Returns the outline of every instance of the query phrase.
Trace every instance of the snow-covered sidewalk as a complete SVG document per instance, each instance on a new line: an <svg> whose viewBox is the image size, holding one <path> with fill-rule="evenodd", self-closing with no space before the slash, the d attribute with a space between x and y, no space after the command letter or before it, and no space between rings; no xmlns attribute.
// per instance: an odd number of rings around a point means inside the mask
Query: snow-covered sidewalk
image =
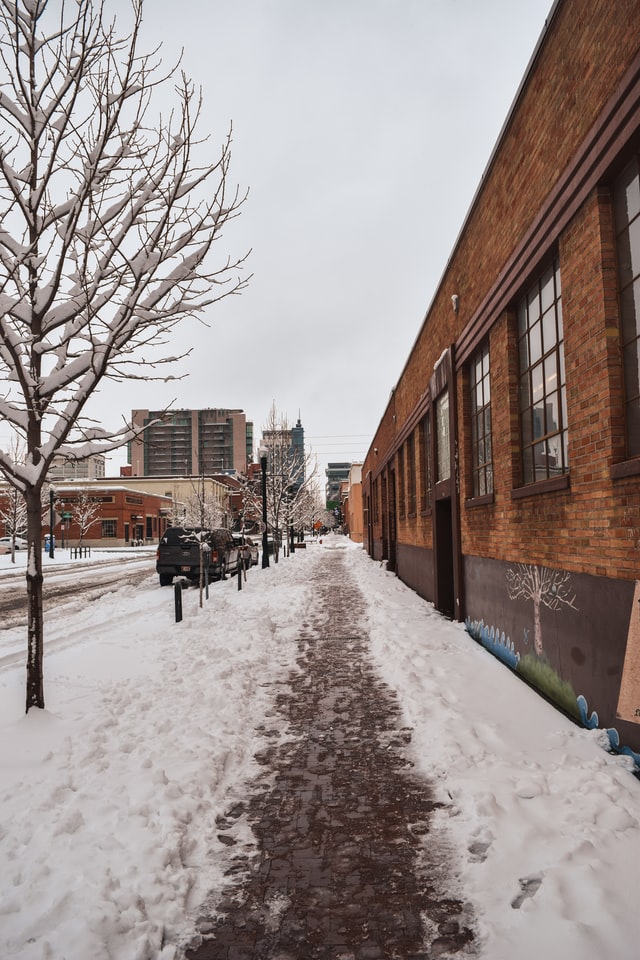
<svg viewBox="0 0 640 960"><path fill-rule="evenodd" d="M457 853L461 889L479 918L478 937L486 960L537 960L544 954L570 960L635 959L640 933L637 897L640 856L640 784L630 773L628 760L606 754L596 733L580 730L537 696L467 635L460 625L448 622L345 538L329 537L264 570L254 567L240 593L234 580L214 585L202 610L195 589L184 593L184 622L174 624L173 591L159 588L155 574L137 590L126 586L92 604L63 626L79 640L45 659L46 710L24 714L24 668L0 672L0 957L13 960L179 960L202 900L222 889L228 852L217 836L215 818L244 795L246 781L256 773L257 725L274 722L271 684L295 669L296 636L315 600L310 577L321 551L349 550L349 562L368 602L367 623L372 655L384 679L398 692L413 739L415 765L434 782L441 807L436 826L447 833Z"/></svg>

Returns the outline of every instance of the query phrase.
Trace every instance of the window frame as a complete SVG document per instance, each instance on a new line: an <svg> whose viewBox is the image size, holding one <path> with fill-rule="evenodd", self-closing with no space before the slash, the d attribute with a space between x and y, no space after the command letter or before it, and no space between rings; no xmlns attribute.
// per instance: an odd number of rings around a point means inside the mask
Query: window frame
<svg viewBox="0 0 640 960"><path fill-rule="evenodd" d="M491 406L490 367L490 342L486 340L476 351L468 364L469 376L468 386L470 403L469 417L470 422L472 490L472 499L492 498L494 493L493 426ZM478 393L480 391L481 405L477 405ZM484 450L484 460L479 456Z"/></svg>
<svg viewBox="0 0 640 960"><path fill-rule="evenodd" d="M407 494L407 513L408 517L415 517L417 506L416 485L416 471L415 448L415 431L411 431L405 442L406 452Z"/></svg>
<svg viewBox="0 0 640 960"><path fill-rule="evenodd" d="M404 444L401 444L397 451L396 457L397 465L396 479L397 487L397 507L399 519L406 519L405 475L405 451Z"/></svg>
<svg viewBox="0 0 640 960"><path fill-rule="evenodd" d="M620 341L622 372L624 392L625 450L628 461L640 458L640 156L637 151L614 180L612 187L617 274L617 282L620 319ZM632 367L635 378L635 393L631 395ZM630 179L628 175L631 170L634 174ZM635 315L632 319L632 309Z"/></svg>
<svg viewBox="0 0 640 960"><path fill-rule="evenodd" d="M432 509L433 488L431 462L431 446L432 440L431 417L431 410L429 409L420 422L420 439L419 443L420 457L420 503L421 513L427 513Z"/></svg>
<svg viewBox="0 0 640 960"><path fill-rule="evenodd" d="M117 539L117 518L101 518L101 539ZM108 530L112 530L114 532L108 532ZM107 525L113 525L110 527Z"/></svg>
<svg viewBox="0 0 640 960"><path fill-rule="evenodd" d="M557 254L528 286L516 306L518 365L518 411L520 431L520 445L523 486L555 484L560 479L564 485L569 473L566 374L565 369L561 278L559 258ZM558 443L552 455L550 445L555 439Z"/></svg>

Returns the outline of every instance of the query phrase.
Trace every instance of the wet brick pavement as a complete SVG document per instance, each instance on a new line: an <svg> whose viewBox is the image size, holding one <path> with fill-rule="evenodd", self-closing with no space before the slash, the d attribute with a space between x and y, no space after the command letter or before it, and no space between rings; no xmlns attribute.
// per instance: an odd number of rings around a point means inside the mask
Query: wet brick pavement
<svg viewBox="0 0 640 960"><path fill-rule="evenodd" d="M368 658L362 595L350 574L342 551L328 551L316 569L317 610L301 628L298 663L301 668L276 695L277 712L289 721L285 738L277 730L261 729L265 745L258 758L265 772L249 789L246 803L234 806L218 823L221 840L233 843L233 824L246 817L256 838L256 851L230 860L228 891L199 924L201 938L185 952L188 960L371 960L384 957L406 960L474 956L473 921L468 906L446 892L455 885L448 874L446 853L441 840L431 842L428 823L435 805L427 781L415 775L406 751L412 734L402 723L395 694L382 682Z"/></svg>

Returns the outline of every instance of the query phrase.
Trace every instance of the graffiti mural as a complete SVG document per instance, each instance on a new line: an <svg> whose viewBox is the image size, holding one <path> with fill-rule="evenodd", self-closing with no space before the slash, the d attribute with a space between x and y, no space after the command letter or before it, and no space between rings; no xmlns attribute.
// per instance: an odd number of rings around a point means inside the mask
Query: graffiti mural
<svg viewBox="0 0 640 960"><path fill-rule="evenodd" d="M571 574L565 571L525 564L518 564L515 568L511 568L506 572L510 600L521 599L533 601L534 621L534 649L537 656L542 656L544 652L542 639L541 610L543 606L555 611L564 606L577 611L578 609L575 604L576 594L570 586Z"/></svg>
<svg viewBox="0 0 640 960"><path fill-rule="evenodd" d="M606 718L602 726L609 749L631 756L639 768L640 758L636 743L626 747L617 729L619 721L632 720L638 723L640 676L640 584L615 584L607 578L596 578L530 564L487 563L477 558L467 561L469 613L465 623L468 634L576 722L589 729L600 728L601 720L595 710L588 710L587 703L596 700L602 708ZM621 675L623 680L620 701L616 712L617 690L608 680ZM625 635L631 617L628 641ZM628 725L622 724L628 737Z"/></svg>

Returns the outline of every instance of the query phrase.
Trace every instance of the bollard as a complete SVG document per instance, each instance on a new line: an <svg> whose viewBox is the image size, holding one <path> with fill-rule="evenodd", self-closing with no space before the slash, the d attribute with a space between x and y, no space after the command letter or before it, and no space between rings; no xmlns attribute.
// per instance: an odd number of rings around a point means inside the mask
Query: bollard
<svg viewBox="0 0 640 960"><path fill-rule="evenodd" d="M182 587L180 582L176 582L174 586L175 614L175 622L177 623L182 621Z"/></svg>
<svg viewBox="0 0 640 960"><path fill-rule="evenodd" d="M237 567L238 587L238 591L242 589L242 580L243 566L243 562L239 560Z"/></svg>
<svg viewBox="0 0 640 960"><path fill-rule="evenodd" d="M209 597L209 568L208 564L204 567L205 589L205 597L208 601Z"/></svg>

